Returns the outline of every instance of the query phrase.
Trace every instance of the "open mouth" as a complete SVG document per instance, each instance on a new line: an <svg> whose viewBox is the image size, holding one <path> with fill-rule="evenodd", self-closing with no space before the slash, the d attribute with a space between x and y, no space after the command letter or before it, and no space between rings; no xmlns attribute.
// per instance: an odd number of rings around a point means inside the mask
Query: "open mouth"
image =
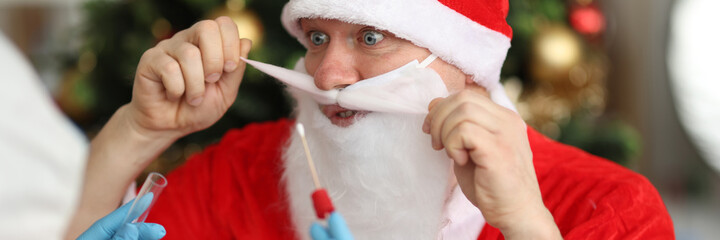
<svg viewBox="0 0 720 240"><path fill-rule="evenodd" d="M346 127L351 125L357 120L364 116L370 112L365 111L361 111L351 110L343 108L338 105L325 105L321 106L321 110L326 117L330 120L332 124L342 127Z"/></svg>

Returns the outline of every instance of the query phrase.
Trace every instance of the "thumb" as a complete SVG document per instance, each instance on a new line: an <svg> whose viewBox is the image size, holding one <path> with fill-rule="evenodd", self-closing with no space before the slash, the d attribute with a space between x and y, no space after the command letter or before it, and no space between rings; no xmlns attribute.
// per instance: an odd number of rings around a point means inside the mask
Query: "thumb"
<svg viewBox="0 0 720 240"><path fill-rule="evenodd" d="M132 208L131 212L127 212L130 210L125 210L127 213L123 221L123 223L127 223L131 222L141 216L149 206L152 202L154 195L152 192L148 192L139 199L136 198L135 200L131 202L132 204ZM126 204L127 205L131 203Z"/></svg>

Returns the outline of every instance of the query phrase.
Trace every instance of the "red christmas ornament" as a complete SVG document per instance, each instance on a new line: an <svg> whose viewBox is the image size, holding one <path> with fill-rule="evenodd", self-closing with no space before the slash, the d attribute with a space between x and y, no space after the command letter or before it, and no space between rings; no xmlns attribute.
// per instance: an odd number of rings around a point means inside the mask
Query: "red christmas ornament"
<svg viewBox="0 0 720 240"><path fill-rule="evenodd" d="M596 5L587 5L585 6L577 6L572 8L569 17L569 21L571 26L578 32L585 35L595 35L601 33L605 28L605 18L603 14Z"/></svg>

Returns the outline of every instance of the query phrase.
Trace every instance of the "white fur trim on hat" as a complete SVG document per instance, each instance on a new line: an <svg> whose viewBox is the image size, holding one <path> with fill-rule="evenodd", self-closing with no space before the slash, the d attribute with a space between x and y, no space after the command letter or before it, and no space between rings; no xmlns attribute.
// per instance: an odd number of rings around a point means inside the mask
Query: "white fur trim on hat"
<svg viewBox="0 0 720 240"><path fill-rule="evenodd" d="M300 43L307 47L307 40L300 26L299 19L310 18L336 19L344 22L370 26L391 32L398 37L411 41L415 45L429 49L434 54L472 76L474 81L487 89L498 103L509 108L514 108L507 98L499 81L500 72L510 45L510 39L502 33L492 30L478 23L449 8L436 0L292 0L285 5L282 15L282 23L289 33L298 39Z"/></svg>

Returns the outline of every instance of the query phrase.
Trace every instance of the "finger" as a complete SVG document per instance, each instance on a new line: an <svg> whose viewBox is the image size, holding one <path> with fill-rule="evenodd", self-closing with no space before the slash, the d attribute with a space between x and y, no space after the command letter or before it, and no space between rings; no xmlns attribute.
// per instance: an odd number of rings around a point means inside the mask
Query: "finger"
<svg viewBox="0 0 720 240"><path fill-rule="evenodd" d="M461 189L463 193L467 198L473 205L478 206L476 195L475 180L474 182L475 176L475 165L471 162L462 166L456 163L453 164L454 168L453 167L453 172L456 176L457 182Z"/></svg>
<svg viewBox="0 0 720 240"><path fill-rule="evenodd" d="M440 139L446 139L450 132L452 130L461 123L468 122L476 124L491 133L494 134L498 132L501 126L498 119L488 111L482 107L472 102L467 102L460 105L452 112L448 115L441 127L440 132ZM474 134L469 132L462 133L463 134Z"/></svg>
<svg viewBox="0 0 720 240"><path fill-rule="evenodd" d="M165 90L165 94L168 100L172 101L176 101L180 99L184 93L185 89L185 85L183 76L183 72L179 63L173 58L166 54L161 55L163 56L158 56L154 62L158 63L153 65L152 69L156 75L160 77L162 83Z"/></svg>
<svg viewBox="0 0 720 240"><path fill-rule="evenodd" d="M234 21L230 18L225 16L221 16L215 20L219 25L222 41L223 46L224 68L224 72L233 72L237 67L239 61L240 53L240 40L237 26Z"/></svg>
<svg viewBox="0 0 720 240"><path fill-rule="evenodd" d="M79 240L102 239L110 239L120 228L124 224L123 220L124 220L134 201L134 200L125 204L94 223L93 223L91 227L80 236L78 238Z"/></svg>
<svg viewBox="0 0 720 240"><path fill-rule="evenodd" d="M436 104L446 98L435 98L429 103L428 108L428 114L424 120L424 122L422 128L423 132L430 134L430 126L429 121L430 123L430 117L433 109Z"/></svg>
<svg viewBox="0 0 720 240"><path fill-rule="evenodd" d="M344 219L340 214L336 212L332 212L328 220L329 229L330 235L336 239L349 240L353 239L352 235Z"/></svg>
<svg viewBox="0 0 720 240"><path fill-rule="evenodd" d="M137 201L132 206L129 214L127 214L127 217L123 223L126 223L131 222L136 219L140 216L145 212L152 202L154 196L152 192L148 192L142 196L139 196L139 201L137 197L133 202Z"/></svg>
<svg viewBox="0 0 720 240"><path fill-rule="evenodd" d="M205 86L203 64L200 49L194 45L186 42L180 42L173 50L167 53L176 60L180 65L183 74L185 87L185 96L187 103L193 106L198 106L202 101L205 90Z"/></svg>
<svg viewBox="0 0 720 240"><path fill-rule="evenodd" d="M495 149L493 142L495 138L490 132L473 123L467 122L463 122L453 128L447 136L447 137L441 140L445 143L446 152L449 157L454 160L457 165L464 166L469 161L471 161L480 167L484 166L481 161L487 153L480 151L478 146L483 146L487 149Z"/></svg>
<svg viewBox="0 0 720 240"><path fill-rule="evenodd" d="M432 140L432 144L433 148L438 150L443 148L443 144L440 140L440 133L442 125L448 115L456 109L460 105L467 102L473 102L485 108L490 108L493 104L490 99L472 91L461 91L460 93L453 95L442 101L438 101L433 107L429 115L430 128L430 132Z"/></svg>
<svg viewBox="0 0 720 240"><path fill-rule="evenodd" d="M431 111L437 103L446 98L437 98L433 99L429 104L428 107L428 111Z"/></svg>
<svg viewBox="0 0 720 240"><path fill-rule="evenodd" d="M115 240L139 239L139 234L137 226L133 224L128 223L123 225L121 229L118 230L116 234L115 234L111 236L113 237L108 239ZM104 238L107 239L109 238Z"/></svg>
<svg viewBox="0 0 720 240"><path fill-rule="evenodd" d="M448 98L442 101L438 101L428 115L428 131L431 136L431 141L433 149L439 150L443 148L440 134L441 127L446 118L449 113L453 110L451 101L454 99Z"/></svg>
<svg viewBox="0 0 720 240"><path fill-rule="evenodd" d="M115 234L117 230L121 225L121 221L109 221L104 219L106 218L101 218L101 219L92 224L89 228L78 237L77 240L84 240L105 239L109 239Z"/></svg>
<svg viewBox="0 0 720 240"><path fill-rule="evenodd" d="M168 40L164 40L155 47L144 52L138 64L138 67L136 73L134 85L134 89L152 93L150 94L144 94L140 96L152 98L152 101L159 101L167 99L167 92L163 82L163 72L171 72L174 70L168 71L164 69L173 69L172 66L168 66L168 61L163 59L169 57L165 50L161 46L166 45ZM180 75L180 84L184 90L184 83L182 83L182 75ZM177 63L171 56L170 60Z"/></svg>
<svg viewBox="0 0 720 240"><path fill-rule="evenodd" d="M467 84L466 85L465 89L478 93L484 96L489 98L490 96L489 92L483 87L474 82L473 83Z"/></svg>
<svg viewBox="0 0 720 240"><path fill-rule="evenodd" d="M314 240L329 240L331 239L329 234L321 225L317 223L313 223L310 228L310 235L313 239Z"/></svg>
<svg viewBox="0 0 720 240"><path fill-rule="evenodd" d="M224 65L223 46L222 37L220 33L220 29L217 22L209 20L197 22L192 28L195 29L192 43L193 41L200 49L205 77L204 79L209 82L215 82L219 80L222 75Z"/></svg>
<svg viewBox="0 0 720 240"><path fill-rule="evenodd" d="M223 94L224 99L228 105L232 105L236 98L238 90L240 85L246 68L246 64L244 61L240 61L238 66L233 72L227 73L223 75L223 79L218 83ZM239 55L246 59L252 46L252 42L248 39L240 39L240 50Z"/></svg>
<svg viewBox="0 0 720 240"><path fill-rule="evenodd" d="M162 225L153 223L137 223L133 224L136 225L139 233L139 239L142 240L155 240L163 238L166 234L166 230L165 229Z"/></svg>

